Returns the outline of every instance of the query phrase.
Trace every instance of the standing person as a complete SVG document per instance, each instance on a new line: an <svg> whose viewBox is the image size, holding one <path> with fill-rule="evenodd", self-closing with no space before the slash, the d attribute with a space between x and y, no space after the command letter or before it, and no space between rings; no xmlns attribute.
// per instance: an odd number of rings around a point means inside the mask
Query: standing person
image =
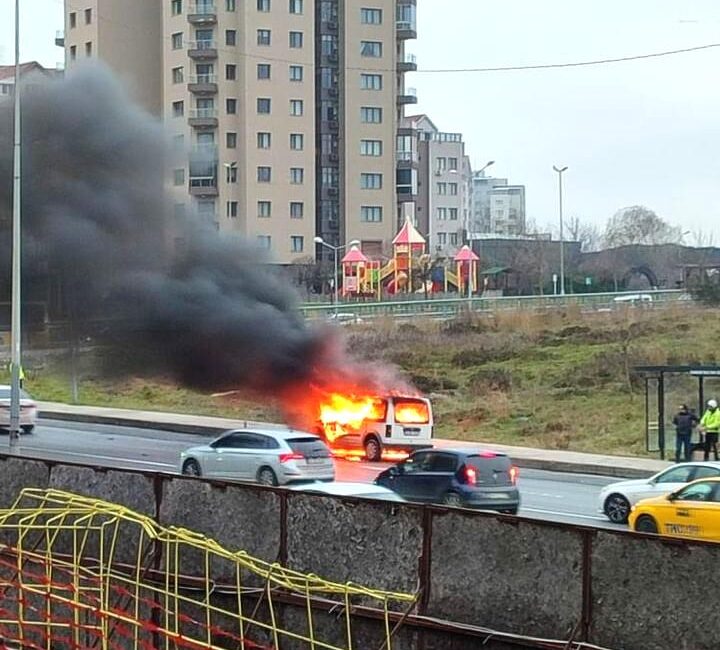
<svg viewBox="0 0 720 650"><path fill-rule="evenodd" d="M700 421L700 428L705 434L705 441L704 460L709 460L709 453L712 446L715 461L719 460L717 444L718 442L718 435L720 431L720 409L718 409L718 402L714 399L710 399L707 403L707 408Z"/></svg>
<svg viewBox="0 0 720 650"><path fill-rule="evenodd" d="M696 415L689 410L686 404L682 404L673 419L673 424L676 430L676 446L675 463L681 462L681 451L683 460L688 463L691 459L691 440L693 429L698 423L698 419Z"/></svg>

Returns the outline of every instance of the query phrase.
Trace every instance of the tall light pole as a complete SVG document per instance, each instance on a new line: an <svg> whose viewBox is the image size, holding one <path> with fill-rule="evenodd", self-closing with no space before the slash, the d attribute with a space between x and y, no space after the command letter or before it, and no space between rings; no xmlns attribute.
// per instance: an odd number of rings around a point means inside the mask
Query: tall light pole
<svg viewBox="0 0 720 650"><path fill-rule="evenodd" d="M334 255L334 267L335 271L334 278L334 305L335 321L338 322L339 294L339 252L345 248L360 245L360 241L356 240L353 240L346 244L338 246L334 246L324 241L323 238L318 236L314 238L314 242L333 251Z"/></svg>
<svg viewBox="0 0 720 650"><path fill-rule="evenodd" d="M20 382L21 360L21 217L21 150L20 75L20 23L19 12L20 0L15 1L15 66L14 95L14 150L13 165L12 272L11 321L11 385L9 443L10 447L14 447L18 444L20 427Z"/></svg>
<svg viewBox="0 0 720 650"><path fill-rule="evenodd" d="M565 270L564 247L564 234L563 211L563 196L562 175L568 168L568 166L560 168L553 166L554 171L558 173L559 197L559 209L560 231L560 295L565 296Z"/></svg>

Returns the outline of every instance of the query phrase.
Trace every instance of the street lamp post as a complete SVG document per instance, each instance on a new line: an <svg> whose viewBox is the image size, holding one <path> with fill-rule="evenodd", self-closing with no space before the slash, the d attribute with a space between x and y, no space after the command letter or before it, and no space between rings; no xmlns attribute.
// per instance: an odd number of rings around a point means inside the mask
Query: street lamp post
<svg viewBox="0 0 720 650"><path fill-rule="evenodd" d="M15 5L15 61L14 100L14 147L13 164L12 271L11 320L11 383L10 408L9 447L14 447L18 445L20 426L20 383L21 361L21 287L20 279L21 267L21 195L21 144L20 81L20 24L19 11L20 1L16 0Z"/></svg>
<svg viewBox="0 0 720 650"><path fill-rule="evenodd" d="M334 246L324 241L323 238L318 236L314 238L314 242L333 251L334 257L334 267L335 271L334 278L334 305L335 321L338 322L339 292L339 252L345 248L360 245L360 241L356 240L352 240L346 244L338 246Z"/></svg>
<svg viewBox="0 0 720 650"><path fill-rule="evenodd" d="M560 295L565 296L565 270L564 247L564 235L563 212L563 200L562 179L562 175L568 168L568 166L560 168L553 166L554 171L558 173L559 195L559 209L560 231Z"/></svg>

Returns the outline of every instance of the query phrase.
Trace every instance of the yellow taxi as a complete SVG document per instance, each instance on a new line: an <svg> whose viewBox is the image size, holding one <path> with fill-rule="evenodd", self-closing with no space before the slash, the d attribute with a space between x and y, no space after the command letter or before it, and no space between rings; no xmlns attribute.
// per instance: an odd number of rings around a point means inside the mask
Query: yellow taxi
<svg viewBox="0 0 720 650"><path fill-rule="evenodd" d="M675 491L664 496L641 500L633 507L629 517L629 525L632 530L648 533L656 533L667 536L710 540L720 542L720 478L708 478L694 481Z"/></svg>

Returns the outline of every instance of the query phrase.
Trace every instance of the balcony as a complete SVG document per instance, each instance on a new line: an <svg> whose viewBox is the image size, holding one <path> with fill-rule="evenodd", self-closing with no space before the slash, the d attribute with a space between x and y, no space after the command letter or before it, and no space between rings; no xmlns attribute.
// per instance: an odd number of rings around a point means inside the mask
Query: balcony
<svg viewBox="0 0 720 650"><path fill-rule="evenodd" d="M214 128L218 126L218 112L216 108L196 108L190 110L188 123L191 127L200 128Z"/></svg>
<svg viewBox="0 0 720 650"><path fill-rule="evenodd" d="M396 20L396 35L399 40L417 39L417 30L416 21L414 18L407 20Z"/></svg>
<svg viewBox="0 0 720 650"><path fill-rule="evenodd" d="M56 31L55 40L55 45L59 47L64 47L65 43L65 41L64 30L58 30Z"/></svg>
<svg viewBox="0 0 720 650"><path fill-rule="evenodd" d="M397 99L397 104L400 105L416 104L418 101L416 88L406 88L398 94Z"/></svg>
<svg viewBox="0 0 720 650"><path fill-rule="evenodd" d="M213 2L197 2L190 5L188 11L188 21L193 24L202 25L215 24L217 21L217 10Z"/></svg>
<svg viewBox="0 0 720 650"><path fill-rule="evenodd" d="M397 71L402 73L407 72L412 72L417 71L417 59L415 55L406 53L403 57L398 59L397 64Z"/></svg>
<svg viewBox="0 0 720 650"><path fill-rule="evenodd" d="M189 41L187 45L188 47L188 56L193 59L198 60L205 60L216 59L218 55L216 42L212 40L202 40L198 41Z"/></svg>
<svg viewBox="0 0 720 650"><path fill-rule="evenodd" d="M190 152L190 160L193 162L213 162L217 163L218 159L218 144L201 144L193 146Z"/></svg>
<svg viewBox="0 0 720 650"><path fill-rule="evenodd" d="M218 196L217 179L213 176L191 176L189 180L189 191L192 196Z"/></svg>
<svg viewBox="0 0 720 650"><path fill-rule="evenodd" d="M190 76L188 86L188 91L192 93L203 95L215 94L218 92L217 75L213 74L200 74Z"/></svg>
<svg viewBox="0 0 720 650"><path fill-rule="evenodd" d="M418 153L415 151L396 151L396 159L399 167L407 167L415 165L418 163Z"/></svg>

